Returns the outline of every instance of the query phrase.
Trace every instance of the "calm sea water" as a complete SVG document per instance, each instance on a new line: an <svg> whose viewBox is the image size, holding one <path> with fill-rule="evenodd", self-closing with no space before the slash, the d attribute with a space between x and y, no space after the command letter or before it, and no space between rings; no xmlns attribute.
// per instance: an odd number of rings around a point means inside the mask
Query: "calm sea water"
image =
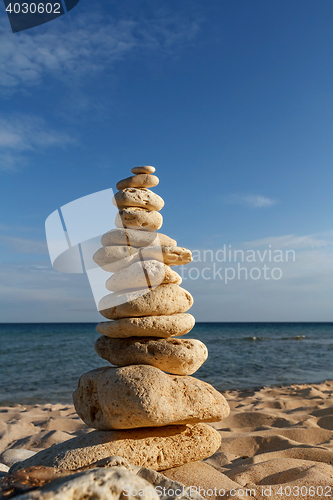
<svg viewBox="0 0 333 500"><path fill-rule="evenodd" d="M333 378L333 323L198 323L188 336L203 341L208 347L209 357L205 364L196 372L195 376L214 385L219 390L260 387L266 385L287 385L293 383L313 383ZM98 357L93 347L98 334L95 330L95 324L0 324L0 405L47 403L71 403L71 395L77 386L78 378L83 372L102 366L106 366L107 362Z"/></svg>

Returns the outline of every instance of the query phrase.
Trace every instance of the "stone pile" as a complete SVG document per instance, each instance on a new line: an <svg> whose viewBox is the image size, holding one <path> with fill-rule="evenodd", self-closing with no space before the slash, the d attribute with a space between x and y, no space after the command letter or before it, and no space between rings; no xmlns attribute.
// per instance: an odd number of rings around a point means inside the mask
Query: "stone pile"
<svg viewBox="0 0 333 500"><path fill-rule="evenodd" d="M87 425L101 431L113 431L105 433L105 438L111 443L122 441L116 453L137 464L158 470L174 467L192 461L204 459L213 454L220 446L220 434L205 423L219 421L229 415L229 408L225 398L210 385L190 376L204 363L208 355L206 346L198 340L174 338L186 334L193 328L195 321L192 315L187 312L193 304L193 299L189 292L180 287L182 277L170 267L188 263L192 260L191 251L178 247L176 241L156 231L161 228L163 220L159 211L165 206L163 199L148 188L156 186L159 181L152 166L132 168L133 176L118 182L113 202L119 209L115 223L117 228L104 234L101 239L102 247L94 254L94 260L103 270L114 274L106 280L106 287L111 293L103 297L99 304L99 311L108 321L99 323L97 329L101 336L94 345L98 355L113 365L93 370L82 375L73 397L77 413Z"/></svg>

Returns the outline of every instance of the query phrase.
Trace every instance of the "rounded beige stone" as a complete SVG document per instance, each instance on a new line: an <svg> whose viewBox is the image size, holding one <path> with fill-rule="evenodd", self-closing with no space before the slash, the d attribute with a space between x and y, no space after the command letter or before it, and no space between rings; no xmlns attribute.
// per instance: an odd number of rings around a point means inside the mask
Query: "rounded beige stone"
<svg viewBox="0 0 333 500"><path fill-rule="evenodd" d="M178 339L174 338L164 339L135 338L115 339L101 335L97 340L95 344L95 350L100 357L119 367L131 365L150 365L172 374L181 375L191 375L197 371L206 360L208 356L208 351L206 346L198 340L192 339Z"/></svg>
<svg viewBox="0 0 333 500"><path fill-rule="evenodd" d="M160 196L148 189L142 188L126 188L122 190L117 192L112 200L113 205L117 206L119 210L130 207L137 207L152 211L158 211L162 209L164 205L164 200Z"/></svg>
<svg viewBox="0 0 333 500"><path fill-rule="evenodd" d="M219 448L221 444L221 437L218 431L203 423L192 425L173 425L161 427L112 431L94 431L52 446L39 452L32 457L11 467L13 472L17 470L32 466L46 466L69 470L76 470L81 467L85 467L107 458L117 455L127 460L132 464L143 467L147 467L157 471L169 469L193 461L201 460L212 456Z"/></svg>
<svg viewBox="0 0 333 500"><path fill-rule="evenodd" d="M134 207L133 208L121 209L117 214L115 219L115 223L116 227L121 228L129 228L142 229L146 231L155 231L161 228L163 221L163 217L159 212L146 210L142 208Z"/></svg>
<svg viewBox="0 0 333 500"><path fill-rule="evenodd" d="M179 285L181 284L182 280L181 276L164 263L154 260L147 261L138 261L112 275L106 282L106 288L110 291L117 292L117 291L149 287L157 286L161 284L173 283Z"/></svg>
<svg viewBox="0 0 333 500"><path fill-rule="evenodd" d="M73 399L76 411L80 417L88 426L101 430L124 429L147 427L155 427L173 424L193 424L199 422L213 422L221 420L229 415L229 406L223 395L210 385L195 378L187 376L169 375L152 366L144 365L134 365L120 368L109 367L97 369L83 374L80 378L77 390L73 393Z"/></svg>
<svg viewBox="0 0 333 500"><path fill-rule="evenodd" d="M159 180L157 176L149 174L138 174L119 181L116 186L117 190L122 190L126 188L148 188L158 186Z"/></svg>
<svg viewBox="0 0 333 500"><path fill-rule="evenodd" d="M93 256L94 262L100 266L104 270L108 272L115 272L128 266L134 262L140 259L139 252L140 248L135 248L128 246L113 246L103 247L98 250Z"/></svg>
<svg viewBox="0 0 333 500"><path fill-rule="evenodd" d="M181 336L186 334L191 331L195 324L195 319L190 313L180 313L166 316L153 316L130 318L125 318L113 321L102 322L97 325L96 329L101 334L113 338L124 338L136 336L145 336L167 338L174 336Z"/></svg>
<svg viewBox="0 0 333 500"><path fill-rule="evenodd" d="M142 230L128 229L113 229L104 234L101 239L102 246L125 245L136 247L144 247L149 245L154 246L158 246L162 245L169 246L177 246L177 241L161 233L154 233Z"/></svg>
<svg viewBox="0 0 333 500"><path fill-rule="evenodd" d="M125 293L112 293L102 298L99 303L98 309L101 314L108 319L115 319L145 316L171 315L177 313L182 313L187 311L193 305L193 298L190 293L177 285L173 284L163 284L148 291L136 291Z"/></svg>
<svg viewBox="0 0 333 500"><path fill-rule="evenodd" d="M131 171L134 174L150 174L154 173L156 169L152 166L138 166L132 168Z"/></svg>
<svg viewBox="0 0 333 500"><path fill-rule="evenodd" d="M108 272L114 273L135 263L135 262L142 261L146 262L152 260L158 261L170 266L183 265L192 261L192 255L190 250L181 247L169 246L151 246L138 248L129 246L118 245L116 246L109 246L101 247L93 256L94 262L100 266L104 270Z"/></svg>

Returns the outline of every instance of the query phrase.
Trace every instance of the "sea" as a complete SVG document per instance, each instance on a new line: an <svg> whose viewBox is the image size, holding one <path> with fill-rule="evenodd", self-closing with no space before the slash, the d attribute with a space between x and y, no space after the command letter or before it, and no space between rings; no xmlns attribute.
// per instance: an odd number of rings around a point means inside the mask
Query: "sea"
<svg viewBox="0 0 333 500"><path fill-rule="evenodd" d="M327 380L333 380L333 323L197 323L187 337L200 340L208 346L209 355L208 359L194 376L211 384L220 391L236 389L255 389L265 386L287 386L292 384L317 383ZM20 404L28 405L48 403L72 404L72 394L82 373L109 364L95 353L94 344L99 335L96 331L95 324L85 323L21 324L0 324L0 406Z"/></svg>

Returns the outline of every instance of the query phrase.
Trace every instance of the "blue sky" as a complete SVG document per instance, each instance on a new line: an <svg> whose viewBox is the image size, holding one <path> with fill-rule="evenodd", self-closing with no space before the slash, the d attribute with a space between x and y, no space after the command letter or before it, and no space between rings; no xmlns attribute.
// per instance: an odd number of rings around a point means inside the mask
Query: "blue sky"
<svg viewBox="0 0 333 500"><path fill-rule="evenodd" d="M182 285L194 295L193 313L198 321L333 321L332 296L333 260L332 186L333 182L333 65L333 2L248 0L226 1L133 1L125 2L81 0L71 12L47 24L16 34L11 32L4 5L0 7L0 322L98 321L99 317L86 275L62 275L53 270L48 257L44 229L45 218L57 208L76 199L107 188L115 189L116 182L130 174L130 167L143 164L154 165L161 182L155 191L165 199L163 232L177 239L179 245L193 249L221 249L225 245L238 249L294 249L296 262L281 263L282 279L236 279L227 283L220 279L186 279ZM189 265L201 269L203 263Z"/></svg>

